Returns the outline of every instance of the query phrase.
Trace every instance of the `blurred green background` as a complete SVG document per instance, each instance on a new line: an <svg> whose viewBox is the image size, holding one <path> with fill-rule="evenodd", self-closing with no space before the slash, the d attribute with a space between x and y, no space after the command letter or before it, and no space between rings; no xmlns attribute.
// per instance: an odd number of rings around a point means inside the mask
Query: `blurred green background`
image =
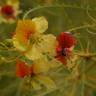
<svg viewBox="0 0 96 96"><path fill-rule="evenodd" d="M96 96L96 46L96 0L20 0L20 10L22 10L22 12L18 17L18 18L15 23L10 24L8 23L1 23L0 26L0 96ZM18 19L22 19L24 16L30 9L34 9L33 10L30 14L28 14L27 18L32 18L38 16L45 16L47 19L49 23L49 27L47 31L47 33L51 33L57 36L61 32L65 32L69 31L77 38L78 42L76 49L75 47L76 52L80 52L86 54L87 50L91 55L89 59L88 57L87 59L83 56L79 58L74 63L78 64L79 68L79 77L75 77L76 73L77 72L72 73L65 68L59 70L52 70L52 72L48 73L52 78L57 85L57 87L58 88L50 90L45 88L47 87L44 86L39 89L35 90L30 85L28 82L29 78L21 79L15 76L15 62L16 64L15 58L20 54L16 51L12 49L14 49L11 41L12 35L15 30L16 26L16 23ZM5 1L4 0L0 0L0 4L3 4L1 3ZM67 79L65 78L69 77L72 79Z"/></svg>

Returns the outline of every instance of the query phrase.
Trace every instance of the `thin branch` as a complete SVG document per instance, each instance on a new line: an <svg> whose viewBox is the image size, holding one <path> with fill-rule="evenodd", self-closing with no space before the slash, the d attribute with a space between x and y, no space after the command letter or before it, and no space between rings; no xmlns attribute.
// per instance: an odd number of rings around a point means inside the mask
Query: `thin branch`
<svg viewBox="0 0 96 96"><path fill-rule="evenodd" d="M86 10L88 9L83 7L77 6L67 5L63 4L61 5L57 4L59 5L50 5L46 6L48 5L43 6L39 6L28 11L28 13L27 11L23 17L23 19L27 19L25 18L31 13L39 9L46 8L57 8L55 7L59 8L57 7L61 8L59 7L63 8L61 7L70 8L82 9ZM92 10L90 7L88 10ZM95 10L95 9L94 8L94 10Z"/></svg>
<svg viewBox="0 0 96 96"><path fill-rule="evenodd" d="M84 53L79 52L81 53L74 53L74 54L79 56L82 57L87 57L85 58L90 57L95 57L96 55L96 53L90 53L82 52Z"/></svg>
<svg viewBox="0 0 96 96"><path fill-rule="evenodd" d="M5 49L9 50L9 48L2 42L0 42L0 45L4 47L5 47Z"/></svg>
<svg viewBox="0 0 96 96"><path fill-rule="evenodd" d="M88 33L95 35L96 35L96 33L91 31L87 28L88 29L86 29Z"/></svg>
<svg viewBox="0 0 96 96"><path fill-rule="evenodd" d="M86 12L88 16L92 21L96 23L96 19L90 15L88 8L88 6Z"/></svg>
<svg viewBox="0 0 96 96"><path fill-rule="evenodd" d="M86 51L87 55L89 53L90 43L89 39L88 41Z"/></svg>
<svg viewBox="0 0 96 96"><path fill-rule="evenodd" d="M94 89L96 89L96 85L95 85L90 82L88 82L87 79L84 83L88 86Z"/></svg>
<svg viewBox="0 0 96 96"><path fill-rule="evenodd" d="M84 48L83 45L79 39L78 42L81 48L81 51L84 52Z"/></svg>
<svg viewBox="0 0 96 96"><path fill-rule="evenodd" d="M96 61L96 57L92 57L91 59L95 61Z"/></svg>
<svg viewBox="0 0 96 96"><path fill-rule="evenodd" d="M80 26L74 27L66 31L68 31L69 32L81 29L87 28L93 26L91 25L82 25Z"/></svg>

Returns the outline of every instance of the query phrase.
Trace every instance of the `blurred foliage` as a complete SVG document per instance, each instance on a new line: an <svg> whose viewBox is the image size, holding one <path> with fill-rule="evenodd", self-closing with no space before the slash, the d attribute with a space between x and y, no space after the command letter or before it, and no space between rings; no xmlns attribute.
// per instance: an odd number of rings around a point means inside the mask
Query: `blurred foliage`
<svg viewBox="0 0 96 96"><path fill-rule="evenodd" d="M14 48L12 44L11 38L16 26L16 23L12 24L6 24L4 23L0 24L0 96L95 96L96 94L96 18L96 0L20 0L20 8L22 12L18 18L18 19L22 19L25 14L31 9L32 9L30 13L28 14L27 18L32 18L36 16L42 16L42 15L46 17L49 23L49 28L46 32L51 33L57 35L61 32L64 31L71 31L73 35L77 38L78 42L78 43L74 51L74 53L77 57L77 59L72 61L73 65L77 65L76 66L71 68L72 69L68 69L62 65L60 68L52 70L48 73L48 76L52 78L56 85L56 88L48 89L46 88L46 84L42 84L42 82L35 76L32 77L34 78L26 77L23 79L16 77L15 72L15 61L19 54ZM0 0L0 4L3 4L4 0ZM70 63L69 61L69 65L70 67Z"/></svg>

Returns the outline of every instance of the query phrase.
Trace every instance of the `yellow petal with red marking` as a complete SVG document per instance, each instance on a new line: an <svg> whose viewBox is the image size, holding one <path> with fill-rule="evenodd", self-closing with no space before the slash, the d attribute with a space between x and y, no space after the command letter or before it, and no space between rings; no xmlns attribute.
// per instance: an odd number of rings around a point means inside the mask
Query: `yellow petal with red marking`
<svg viewBox="0 0 96 96"><path fill-rule="evenodd" d="M17 26L16 30L15 34L16 32L15 37L18 41L18 42L24 46L29 46L30 42L30 39L34 33L35 27L34 23L30 20L19 20Z"/></svg>
<svg viewBox="0 0 96 96"><path fill-rule="evenodd" d="M23 44L19 42L18 37L17 39L14 35L13 42L13 44L16 49L24 52L25 51L27 50L27 46L26 46Z"/></svg>

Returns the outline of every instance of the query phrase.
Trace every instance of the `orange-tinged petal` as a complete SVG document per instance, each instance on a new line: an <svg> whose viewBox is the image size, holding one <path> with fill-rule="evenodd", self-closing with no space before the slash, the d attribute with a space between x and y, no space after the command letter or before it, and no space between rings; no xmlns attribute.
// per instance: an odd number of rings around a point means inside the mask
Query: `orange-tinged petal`
<svg viewBox="0 0 96 96"><path fill-rule="evenodd" d="M34 32L35 32L35 24L30 20L19 20L17 25L16 32L16 39L17 37L20 42L21 43L27 46L28 46L29 42L29 40Z"/></svg>

